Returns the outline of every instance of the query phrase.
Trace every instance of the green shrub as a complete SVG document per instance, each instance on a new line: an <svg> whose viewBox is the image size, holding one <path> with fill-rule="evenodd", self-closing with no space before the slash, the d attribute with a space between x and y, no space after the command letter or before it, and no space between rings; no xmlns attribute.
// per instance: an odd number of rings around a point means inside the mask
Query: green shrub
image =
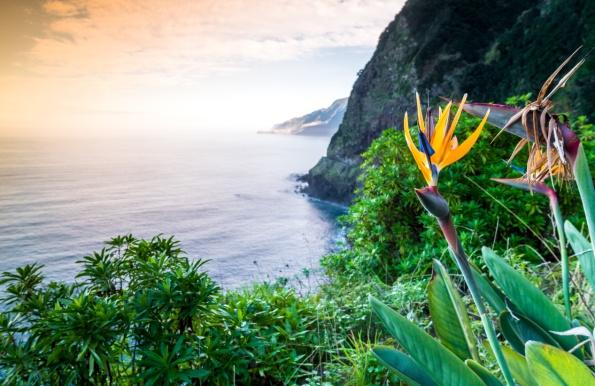
<svg viewBox="0 0 595 386"><path fill-rule="evenodd" d="M208 327L201 331L202 353L205 357L205 364L213 375L208 379L217 384L265 384L290 383L315 373L315 366L323 360L326 338L323 330L318 329L318 324L324 323L317 314L317 302L315 298L301 297L292 289L279 285L260 284L242 291L230 291L220 297L220 306Z"/></svg>
<svg viewBox="0 0 595 386"><path fill-rule="evenodd" d="M280 282L275 284L258 284L243 290L222 292L204 271L202 260L191 261L184 254L176 240L159 236L148 241L126 236L112 239L105 248L80 260L79 282L72 284L44 281L41 265L29 265L2 274L0 282L3 287L3 311L0 318L0 378L6 385L87 384L186 384L197 382L216 385L251 384L264 385L325 383L328 379L343 380L351 370L329 363L341 361L345 353L352 353L344 334L359 333L367 328L370 318L367 312L367 299L358 292L345 291L345 287L329 283L322 286L319 294L303 296ZM375 292L380 296L383 286L376 286ZM399 291L401 298L410 292Z"/></svg>

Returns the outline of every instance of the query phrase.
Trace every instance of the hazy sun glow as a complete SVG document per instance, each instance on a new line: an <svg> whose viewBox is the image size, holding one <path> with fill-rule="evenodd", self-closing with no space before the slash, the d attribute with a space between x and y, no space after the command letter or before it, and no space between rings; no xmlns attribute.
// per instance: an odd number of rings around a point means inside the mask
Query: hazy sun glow
<svg viewBox="0 0 595 386"><path fill-rule="evenodd" d="M327 105L335 99L348 95L357 72L368 60L382 31L402 6L402 1L362 0L178 0L10 0L2 3L0 13L0 136L39 136L150 135L192 133L203 130L254 130L267 128L274 123Z"/></svg>

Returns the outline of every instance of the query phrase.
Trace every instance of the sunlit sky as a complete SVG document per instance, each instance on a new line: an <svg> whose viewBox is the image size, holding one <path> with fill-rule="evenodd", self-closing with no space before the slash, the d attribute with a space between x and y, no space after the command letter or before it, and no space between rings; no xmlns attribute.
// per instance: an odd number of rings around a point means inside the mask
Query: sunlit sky
<svg viewBox="0 0 595 386"><path fill-rule="evenodd" d="M380 34L401 7L404 0L170 0L0 0L0 137L52 136L183 135L210 131L230 134L235 130L252 131L269 128L272 124L328 105L335 99L348 95L357 73L371 56Z"/></svg>

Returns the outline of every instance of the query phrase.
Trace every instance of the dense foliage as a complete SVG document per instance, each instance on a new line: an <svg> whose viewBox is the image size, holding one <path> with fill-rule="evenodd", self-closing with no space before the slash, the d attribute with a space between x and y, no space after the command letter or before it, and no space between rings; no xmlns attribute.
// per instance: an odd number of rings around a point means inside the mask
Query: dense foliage
<svg viewBox="0 0 595 386"><path fill-rule="evenodd" d="M593 331L595 320L590 299L595 288L595 188L586 151L576 133L567 125L565 117L551 112L552 104L546 96L556 72L544 84L537 99L520 108L486 103L470 103L464 110L475 116L483 116L483 120L472 136L461 142L452 136L458 120L458 114L447 129L450 105L440 112L440 118L435 125L430 117L423 119L421 102L417 96L419 146L413 143L405 117L405 138L410 152L427 185L414 191L420 203L439 226L439 232L448 244L449 254L462 278L473 303L465 304L446 269L438 259L434 260L433 275L427 290L434 337L397 311L371 295L370 305L398 346L376 346L372 351L387 367L392 369L411 385L486 385L503 386L578 385L595 383L595 339ZM551 284L562 293L562 302L552 299L540 288L487 246L482 247L482 258L491 277L485 275L471 263L453 218L448 199L442 195L437 185L439 173L466 155L477 141L484 123L488 120L502 130L522 138L512 153L514 158L522 147L527 147L526 168L521 177L494 180L504 185L547 198L555 227L558 247L552 254L558 262L551 268L561 276ZM560 205L560 194L565 194L554 185L556 180L572 182L580 193L573 214L583 216L590 240L565 218ZM479 335L474 331L469 318L476 315L480 318L482 330ZM489 351L490 357L481 357L478 350L479 342ZM550 95L567 82L564 77L551 91ZM569 260L567 239L574 252L573 260ZM579 300L571 300L574 293Z"/></svg>
<svg viewBox="0 0 595 386"><path fill-rule="evenodd" d="M366 272L377 276L389 284L402 273L427 272L433 258L440 257L447 250L444 240L436 240L435 233L438 228L433 219L423 210L414 194L414 189L424 185L408 150L401 131L388 129L378 138L363 155L361 187L344 220L348 233L349 249L337 254L325 257L324 262L333 272L356 273ZM505 163L516 143L510 136L503 135L491 142L500 129L488 127L470 155L444 171L440 189L449 200L455 223L466 231L463 235L463 242L473 259L483 245L490 245L501 251L511 245L522 246L528 260L537 262L541 256L548 260L554 260L555 239L547 236L554 234L545 197L525 193L491 181L495 177L517 177L521 174ZM563 209L575 209L578 197L576 189L570 186L563 186L562 205ZM593 127L582 116L575 124L587 144L592 148ZM458 128L463 138L478 124L478 119L463 115ZM512 104L523 103L531 94L509 99ZM583 221L579 215L569 217L578 223Z"/></svg>
<svg viewBox="0 0 595 386"><path fill-rule="evenodd" d="M289 372L298 367L305 353L309 353L314 344L311 334L305 337L302 330L315 322L315 304L299 297L292 290L271 286L258 287L250 294L221 294L219 289L201 269L202 261L190 262L183 254L176 241L159 237L149 240L139 240L129 236L113 238L105 249L84 258L79 276L85 281L76 284L52 283L44 285L40 265L27 265L12 273L3 273L2 283L6 285L5 303L9 309L2 317L2 364L6 384L175 384L181 384L196 379L215 384L250 383L253 379L270 380L290 378Z"/></svg>
<svg viewBox="0 0 595 386"><path fill-rule="evenodd" d="M415 302L424 285L396 283L391 290L379 283L353 283L354 292L345 291L344 283L323 286L318 293L301 295L281 282L272 284L258 284L244 290L222 292L203 270L203 260L188 260L175 239L158 236L150 240L137 239L129 235L111 239L104 249L82 258L77 283L45 282L42 267L36 264L23 266L14 272L3 272L0 282L3 286L3 312L0 317L0 377L5 385L113 385L132 384L155 385L203 384L216 385L247 384L342 384L352 376L362 384L370 384L369 376L388 377L388 372L368 353L367 335L372 333L366 294L373 293L391 304ZM423 308L412 308L411 312L423 317ZM376 368L370 373L370 363L376 363Z"/></svg>

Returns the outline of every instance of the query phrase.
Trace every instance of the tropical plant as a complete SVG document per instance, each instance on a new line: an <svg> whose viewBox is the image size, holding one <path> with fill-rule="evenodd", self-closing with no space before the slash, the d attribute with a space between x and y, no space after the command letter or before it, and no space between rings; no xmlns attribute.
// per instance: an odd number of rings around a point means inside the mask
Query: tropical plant
<svg viewBox="0 0 595 386"><path fill-rule="evenodd" d="M10 272L3 272L0 281L0 285L6 285L6 293L2 299L6 304L10 305L19 302L23 304L27 304L32 299L35 294L37 289L43 280L43 275L40 273L43 266L36 264L29 264L22 267L17 268L14 273Z"/></svg>
<svg viewBox="0 0 595 386"><path fill-rule="evenodd" d="M158 385L170 385L189 384L193 379L200 378L205 378L209 373L205 368L195 369L189 367L194 360L196 356L191 346L184 346L184 337L180 336L173 347L171 348L162 342L158 350L152 351L142 351L142 358L139 365L144 370L137 376L145 386Z"/></svg>
<svg viewBox="0 0 595 386"><path fill-rule="evenodd" d="M425 188L416 190L417 197L428 212L436 218L454 259L465 280L481 319L488 340L506 380L509 385L514 385L511 374L498 344L494 327L488 316L478 287L466 254L459 238L451 217L447 201L440 194L437 187L438 177L440 170L464 157L470 150L479 137L489 114L489 109L485 114L481 122L472 135L459 145L458 141L454 133L465 103L466 94L461 102L452 122L449 127L450 109L451 103L442 111L435 126L430 115L425 125L419 95L416 95L417 103L420 150L414 145L409 132L408 118L406 113L404 120L404 131L408 146L419 168L428 184Z"/></svg>
<svg viewBox="0 0 595 386"><path fill-rule="evenodd" d="M592 284L593 264L592 245L568 221L564 228L555 190L543 183L549 177L576 178L590 232L595 198L588 162L577 136L556 116L549 113L552 104L548 100L580 66L580 61L548 94L548 88L567 60L546 82L537 100L520 109L488 104L473 104L466 109L483 116L482 122L473 135L460 145L452 135L460 114L465 107L465 96L450 128L445 124L449 119L450 102L440 114L435 125L429 113L425 122L418 96L419 149L413 144L406 114L404 128L408 147L429 186L415 191L424 208L436 218L448 243L451 254L462 274L482 323L489 345L489 353L494 356L503 377L508 385L560 385L595 384L595 379L589 366L593 366L590 329L573 325L569 286L569 265L564 235L568 236L581 264L585 277ZM496 116L490 120L506 130L522 136L521 145L534 141L529 153L528 167L523 180L503 180L507 184L542 193L550 198L550 204L556 220L562 258L562 283L566 315L539 289L486 246L482 251L484 262L493 278L494 284L470 264L451 218L447 201L438 193L437 182L439 170L461 158L471 149L490 113L490 108L495 108ZM466 385L501 385L500 381L489 369L489 362L482 365L466 309L441 264L435 260L433 278L428 288L431 315L437 340L375 298L370 299L372 309L405 352L386 347L376 347L374 352L385 364L400 373L403 378L413 384ZM503 345L497 337L492 318L483 304L485 299L496 314L501 333L510 346ZM589 305L585 304L584 313L577 316L592 328L594 320ZM547 155L542 154L541 146L545 146ZM518 119L523 130L514 125ZM540 121L540 132L535 128ZM512 156L520 150L518 145Z"/></svg>

